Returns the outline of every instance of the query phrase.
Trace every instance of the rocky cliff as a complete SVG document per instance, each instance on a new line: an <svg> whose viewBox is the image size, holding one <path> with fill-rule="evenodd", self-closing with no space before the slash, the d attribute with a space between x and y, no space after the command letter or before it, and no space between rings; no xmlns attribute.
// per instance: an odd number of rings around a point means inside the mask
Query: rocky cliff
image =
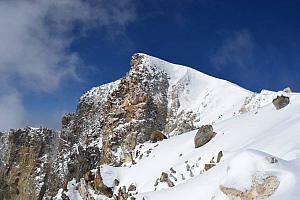
<svg viewBox="0 0 300 200"><path fill-rule="evenodd" d="M113 166L131 165L135 163L137 145L146 142L160 134L169 137L196 129L205 123L213 123L240 114L239 109L245 104L245 98L251 96L252 93L226 81L214 78L187 67L177 65L143 54L134 54L131 59L129 72L122 79L92 89L80 97L76 111L65 115L62 120L62 129L58 132L43 128L36 129L30 128L15 130L0 135L0 179L1 183L0 199L49 199L55 195L60 188L62 197L69 198L67 194L70 184L75 182L89 200L87 189L91 188L99 194L112 194L114 185L107 187L101 179L100 166L106 164ZM210 112L217 109L219 112Z"/></svg>
<svg viewBox="0 0 300 200"><path fill-rule="evenodd" d="M53 171L56 163L58 138L58 133L45 128L32 129L34 128L29 128L13 130L7 133L1 133L0 138L0 199L16 199L14 200L37 199L49 198L57 192L57 188L51 186L56 184L58 178Z"/></svg>

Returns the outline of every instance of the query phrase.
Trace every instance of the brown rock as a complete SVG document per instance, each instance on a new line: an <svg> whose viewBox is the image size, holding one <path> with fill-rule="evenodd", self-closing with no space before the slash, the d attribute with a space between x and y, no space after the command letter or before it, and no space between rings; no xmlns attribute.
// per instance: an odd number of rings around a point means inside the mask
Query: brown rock
<svg viewBox="0 0 300 200"><path fill-rule="evenodd" d="M169 179L169 175L166 173L164 172L163 171L159 180L160 182L164 182L168 184L167 185L170 187L174 187L175 186L173 182Z"/></svg>
<svg viewBox="0 0 300 200"><path fill-rule="evenodd" d="M210 163L209 164L205 164L204 168L206 172L207 171L209 170L213 167L217 165L216 164Z"/></svg>
<svg viewBox="0 0 300 200"><path fill-rule="evenodd" d="M68 181L66 180L64 180L63 185L63 191L68 191Z"/></svg>
<svg viewBox="0 0 300 200"><path fill-rule="evenodd" d="M155 131L151 133L150 137L150 141L154 143L160 141L164 139L168 139L167 138L165 135L158 131Z"/></svg>
<svg viewBox="0 0 300 200"><path fill-rule="evenodd" d="M202 146L209 142L209 141L217 134L213 132L213 127L210 125L203 125L203 127L202 125L195 136L194 141L195 148L201 147Z"/></svg>
<svg viewBox="0 0 300 200"><path fill-rule="evenodd" d="M277 110L281 109L287 106L289 103L290 102L289 97L288 97L281 95L282 96L278 96L274 99L273 100L273 104Z"/></svg>
<svg viewBox="0 0 300 200"><path fill-rule="evenodd" d="M94 179L94 177L91 171L87 171L89 172L86 172L84 176L84 180L87 182L89 182Z"/></svg>
<svg viewBox="0 0 300 200"><path fill-rule="evenodd" d="M280 182L276 176L269 176L261 180L257 180L257 178L254 178L253 183L250 190L243 191L237 190L239 189L225 187L221 185L220 190L226 195L227 195L230 200L253 200L264 199L269 197L276 191L280 184Z"/></svg>
<svg viewBox="0 0 300 200"><path fill-rule="evenodd" d="M99 167L96 171L96 176L94 181L95 185L95 190L100 192L102 194L106 196L111 197L113 196L113 190L105 185L103 182L103 180L101 176L101 175Z"/></svg>

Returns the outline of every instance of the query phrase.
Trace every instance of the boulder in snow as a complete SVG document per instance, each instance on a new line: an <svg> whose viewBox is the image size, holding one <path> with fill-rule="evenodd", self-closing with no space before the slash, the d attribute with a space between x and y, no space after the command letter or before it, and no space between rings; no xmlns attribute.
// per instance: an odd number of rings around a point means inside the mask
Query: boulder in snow
<svg viewBox="0 0 300 200"><path fill-rule="evenodd" d="M209 164L205 164L204 169L206 171L208 171L209 170L215 166L217 165L213 163L207 163Z"/></svg>
<svg viewBox="0 0 300 200"><path fill-rule="evenodd" d="M230 200L249 200L264 199L269 197L276 191L279 186L280 182L276 176L269 176L261 180L256 179L258 178L254 178L253 183L250 190L242 191L239 190L234 188L227 187L220 185L220 190L226 195L227 195Z"/></svg>
<svg viewBox="0 0 300 200"><path fill-rule="evenodd" d="M159 179L160 182L164 182L167 183L168 187L174 187L175 186L173 182L169 179L169 177L168 173L162 172L161 177Z"/></svg>
<svg viewBox="0 0 300 200"><path fill-rule="evenodd" d="M159 131L154 131L150 136L151 143L152 142L154 143L160 141L164 139L167 139L167 137Z"/></svg>
<svg viewBox="0 0 300 200"><path fill-rule="evenodd" d="M277 96L274 100L273 98L273 104L276 108L278 110L283 108L288 105L290 101L289 99L290 98L282 95L281 96Z"/></svg>
<svg viewBox="0 0 300 200"><path fill-rule="evenodd" d="M212 125L203 125L203 127L202 125L195 136L194 140L195 148L201 147L202 146L210 141L210 140L217 134L213 132L213 128Z"/></svg>

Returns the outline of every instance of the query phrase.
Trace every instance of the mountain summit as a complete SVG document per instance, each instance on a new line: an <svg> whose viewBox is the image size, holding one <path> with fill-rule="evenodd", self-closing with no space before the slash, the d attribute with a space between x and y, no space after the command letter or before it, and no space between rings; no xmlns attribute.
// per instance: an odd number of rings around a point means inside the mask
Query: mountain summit
<svg viewBox="0 0 300 200"><path fill-rule="evenodd" d="M207 200L236 199L246 200L255 199L297 199L298 195L299 168L300 164L298 160L300 145L298 141L300 124L300 95L289 90L275 92L264 90L259 93L249 91L227 81L215 78L185 66L170 63L142 53L132 55L129 71L123 78L91 89L80 97L76 111L65 115L62 120L62 130L57 132L44 128L30 128L20 129L0 134L0 195L0 199L28 199L99 200L103 199L130 200L203 199Z"/></svg>

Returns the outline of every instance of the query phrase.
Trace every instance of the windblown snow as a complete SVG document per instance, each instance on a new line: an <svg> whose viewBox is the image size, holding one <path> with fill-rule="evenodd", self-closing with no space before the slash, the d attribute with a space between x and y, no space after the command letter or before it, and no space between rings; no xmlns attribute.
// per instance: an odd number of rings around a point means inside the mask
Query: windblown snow
<svg viewBox="0 0 300 200"><path fill-rule="evenodd" d="M105 184L110 187L114 187L116 193L120 187L125 186L136 185L136 192L132 192L132 199L145 200L200 200L222 200L235 199L222 191L222 187L231 188L243 195L251 191L256 180L263 185L263 180L269 177L275 177L279 181L272 194L261 197L254 197L248 199L298 200L300 195L299 185L300 179L300 93L287 93L283 91L275 92L263 90L259 93L254 93L229 82L206 75L191 68L174 64L143 54L145 57L144 66L154 65L168 74L169 78L169 95L171 95L173 88L183 86L178 97L180 107L177 112L192 110L199 113L197 125L212 124L216 136L206 144L198 148L194 147L194 138L198 130L172 136L165 140L155 143L150 143L139 144L134 151L139 156L134 157L136 164L120 167L102 166L101 173ZM277 110L271 101L275 98L282 95L288 97L290 101L286 107ZM172 186L162 179L162 173L167 174L168 179L172 182ZM115 179L119 181L118 187L114 184ZM95 195L94 199L103 199L102 197ZM94 94L101 90L94 88ZM237 199L247 199L243 196ZM112 84L105 87L114 87Z"/></svg>

